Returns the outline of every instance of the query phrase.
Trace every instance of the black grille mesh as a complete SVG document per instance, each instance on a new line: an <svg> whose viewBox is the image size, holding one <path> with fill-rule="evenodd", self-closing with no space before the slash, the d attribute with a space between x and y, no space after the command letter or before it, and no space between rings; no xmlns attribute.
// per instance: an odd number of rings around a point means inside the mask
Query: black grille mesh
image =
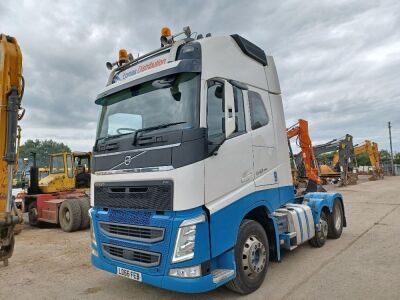
<svg viewBox="0 0 400 300"><path fill-rule="evenodd" d="M100 228L106 235L123 238L140 241L147 242L154 242L161 241L164 236L164 229L162 228L150 227L134 225L127 225L110 223L104 222L100 222Z"/></svg>
<svg viewBox="0 0 400 300"><path fill-rule="evenodd" d="M96 183L94 189L94 205L99 207L108 208L119 208L142 209L152 209L160 211L167 210L172 210L173 186L172 181L147 181L145 182L132 182Z"/></svg>
<svg viewBox="0 0 400 300"><path fill-rule="evenodd" d="M144 251L136 249L131 249L123 247L115 246L116 245L102 244L104 252L110 256L111 258L123 261L142 266L149 267L153 267L159 265L160 261L160 254L158 253Z"/></svg>

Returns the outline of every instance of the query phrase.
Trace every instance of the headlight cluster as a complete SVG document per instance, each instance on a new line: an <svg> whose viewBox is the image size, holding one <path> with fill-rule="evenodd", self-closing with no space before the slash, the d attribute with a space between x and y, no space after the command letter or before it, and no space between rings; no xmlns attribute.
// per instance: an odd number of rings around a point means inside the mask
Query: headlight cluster
<svg viewBox="0 0 400 300"><path fill-rule="evenodd" d="M196 225L205 221L205 215L200 215L200 216L190 219L183 221L179 227L175 244L173 257L172 258L172 263L180 262L192 259L194 256L195 243L196 233Z"/></svg>

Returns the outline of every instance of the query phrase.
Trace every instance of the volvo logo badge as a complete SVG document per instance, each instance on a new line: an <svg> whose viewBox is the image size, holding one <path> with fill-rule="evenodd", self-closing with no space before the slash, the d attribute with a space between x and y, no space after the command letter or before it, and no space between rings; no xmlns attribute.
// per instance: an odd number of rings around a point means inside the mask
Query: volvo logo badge
<svg viewBox="0 0 400 300"><path fill-rule="evenodd" d="M137 154L130 156L132 155L129 155L125 156L123 161L120 163L116 165L109 170L112 170L117 169L119 167L123 165L128 166L130 166L132 162L132 160L141 155L147 152L148 151L144 151Z"/></svg>
<svg viewBox="0 0 400 300"><path fill-rule="evenodd" d="M124 164L128 166L129 165L130 165L132 158L131 156L125 156Z"/></svg>

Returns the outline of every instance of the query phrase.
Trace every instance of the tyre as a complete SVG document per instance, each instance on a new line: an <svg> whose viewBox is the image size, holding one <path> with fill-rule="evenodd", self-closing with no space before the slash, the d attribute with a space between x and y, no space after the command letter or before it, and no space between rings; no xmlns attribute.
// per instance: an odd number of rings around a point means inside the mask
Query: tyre
<svg viewBox="0 0 400 300"><path fill-rule="evenodd" d="M325 244L328 234L328 218L325 212L321 210L320 219L320 223L318 227L320 227L315 229L315 235L309 242L309 244L313 247L320 248Z"/></svg>
<svg viewBox="0 0 400 300"><path fill-rule="evenodd" d="M343 208L342 204L340 200L336 199L333 206L333 210L331 214L328 215L328 238L334 239L338 239L341 235L343 230L344 217Z"/></svg>
<svg viewBox="0 0 400 300"><path fill-rule="evenodd" d="M39 225L38 216L37 205L36 201L32 201L28 206L28 214L29 224L32 226L37 226Z"/></svg>
<svg viewBox="0 0 400 300"><path fill-rule="evenodd" d="M258 289L263 282L266 275L269 262L269 247L267 235L263 227L256 221L245 219L240 226L237 241L235 248L236 274L236 278L227 284L228 289L241 294L248 294L253 292Z"/></svg>
<svg viewBox="0 0 400 300"><path fill-rule="evenodd" d="M81 210L79 202L79 200L75 199L68 199L64 201L63 201L60 207L59 212L59 222L61 227L63 231L67 232L71 232L75 231L79 229L81 224Z"/></svg>
<svg viewBox="0 0 400 300"><path fill-rule="evenodd" d="M86 198L80 198L76 199L78 202L80 206L81 212L81 223L79 229L82 230L89 228L90 224L90 220L88 210L89 212L90 207L90 203L88 198L84 197Z"/></svg>

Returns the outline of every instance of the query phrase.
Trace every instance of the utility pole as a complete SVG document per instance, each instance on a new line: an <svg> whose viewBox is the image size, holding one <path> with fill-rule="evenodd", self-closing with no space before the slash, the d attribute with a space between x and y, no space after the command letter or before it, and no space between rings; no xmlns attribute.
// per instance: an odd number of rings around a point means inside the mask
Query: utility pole
<svg viewBox="0 0 400 300"><path fill-rule="evenodd" d="M394 166L394 159L393 157L392 142L391 129L392 125L391 127L391 123L389 120L388 124L389 134L390 145L391 161L391 167L392 175L395 175Z"/></svg>

